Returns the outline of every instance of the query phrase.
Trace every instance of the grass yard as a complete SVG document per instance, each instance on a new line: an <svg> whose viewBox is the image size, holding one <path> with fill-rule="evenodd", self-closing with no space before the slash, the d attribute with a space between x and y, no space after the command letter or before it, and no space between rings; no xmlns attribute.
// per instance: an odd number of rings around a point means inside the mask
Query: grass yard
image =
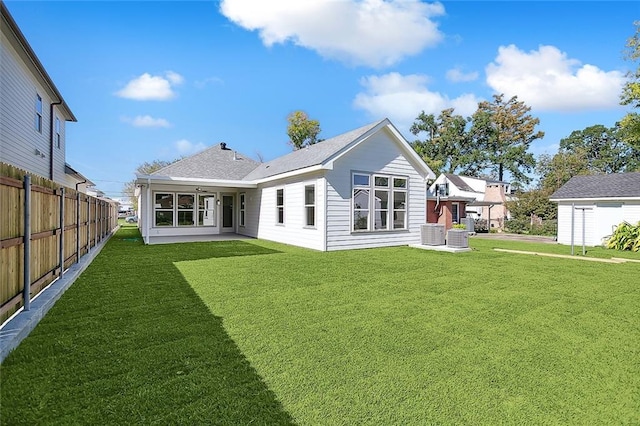
<svg viewBox="0 0 640 426"><path fill-rule="evenodd" d="M553 245L473 240L474 252L453 255L404 247L321 253L259 240L143 246L134 228L125 226L22 344L2 363L1 386L1 424L302 424L549 424L638 424L640 420L640 263L608 264L494 252L493 247L536 251L569 249ZM621 257L618 252L590 249L588 255Z"/></svg>

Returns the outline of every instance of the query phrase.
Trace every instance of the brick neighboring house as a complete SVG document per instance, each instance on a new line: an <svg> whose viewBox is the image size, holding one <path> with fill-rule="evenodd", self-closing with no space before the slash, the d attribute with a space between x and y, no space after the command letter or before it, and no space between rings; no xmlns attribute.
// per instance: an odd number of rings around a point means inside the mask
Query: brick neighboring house
<svg viewBox="0 0 640 426"><path fill-rule="evenodd" d="M510 183L502 181L470 177L444 173L439 176L428 189L427 196L427 223L437 223L444 224L447 230L463 218L468 217L487 220L488 226L494 229L503 229L505 219L511 217L504 203L512 199L510 192Z"/></svg>

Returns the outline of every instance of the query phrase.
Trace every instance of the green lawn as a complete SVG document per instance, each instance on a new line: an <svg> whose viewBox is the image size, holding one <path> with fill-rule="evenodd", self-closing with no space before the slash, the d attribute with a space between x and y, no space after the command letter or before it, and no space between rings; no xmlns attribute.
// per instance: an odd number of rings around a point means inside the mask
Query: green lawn
<svg viewBox="0 0 640 426"><path fill-rule="evenodd" d="M535 251L569 249L553 245L471 240L475 251L455 255L405 247L321 253L263 241L246 241L143 246L133 227L125 227L111 240L100 255L29 336L1 365L1 424L304 424L566 424L631 424L640 422L640 263L608 264L494 252L493 246ZM612 252L590 248L589 255L610 256Z"/></svg>

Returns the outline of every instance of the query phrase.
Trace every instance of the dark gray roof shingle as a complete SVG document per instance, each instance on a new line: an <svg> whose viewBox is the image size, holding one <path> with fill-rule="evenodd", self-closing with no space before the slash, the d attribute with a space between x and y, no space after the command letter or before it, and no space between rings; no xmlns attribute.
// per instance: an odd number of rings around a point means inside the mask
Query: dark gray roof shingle
<svg viewBox="0 0 640 426"><path fill-rule="evenodd" d="M268 162L261 164L254 170L245 176L245 180L257 180L288 172L322 164L324 162L372 129L387 119L372 123L304 148L297 150Z"/></svg>
<svg viewBox="0 0 640 426"><path fill-rule="evenodd" d="M215 145L201 152L180 160L155 172L150 175L189 178L218 179L225 180L240 180L261 164L231 149L222 149L221 145Z"/></svg>
<svg viewBox="0 0 640 426"><path fill-rule="evenodd" d="M635 172L631 173L622 173L599 175L576 176L572 177L569 181L555 192L550 198L555 199L596 198L640 197L640 172Z"/></svg>

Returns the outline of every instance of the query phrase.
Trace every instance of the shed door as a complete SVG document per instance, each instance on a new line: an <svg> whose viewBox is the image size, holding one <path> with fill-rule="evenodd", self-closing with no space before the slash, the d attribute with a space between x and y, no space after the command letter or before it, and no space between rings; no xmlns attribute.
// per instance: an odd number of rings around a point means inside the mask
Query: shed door
<svg viewBox="0 0 640 426"><path fill-rule="evenodd" d="M595 227L596 229L596 238L600 239L595 244L601 244L601 239L607 237L612 234L616 226L623 222L623 218L622 203L597 203L597 211Z"/></svg>

